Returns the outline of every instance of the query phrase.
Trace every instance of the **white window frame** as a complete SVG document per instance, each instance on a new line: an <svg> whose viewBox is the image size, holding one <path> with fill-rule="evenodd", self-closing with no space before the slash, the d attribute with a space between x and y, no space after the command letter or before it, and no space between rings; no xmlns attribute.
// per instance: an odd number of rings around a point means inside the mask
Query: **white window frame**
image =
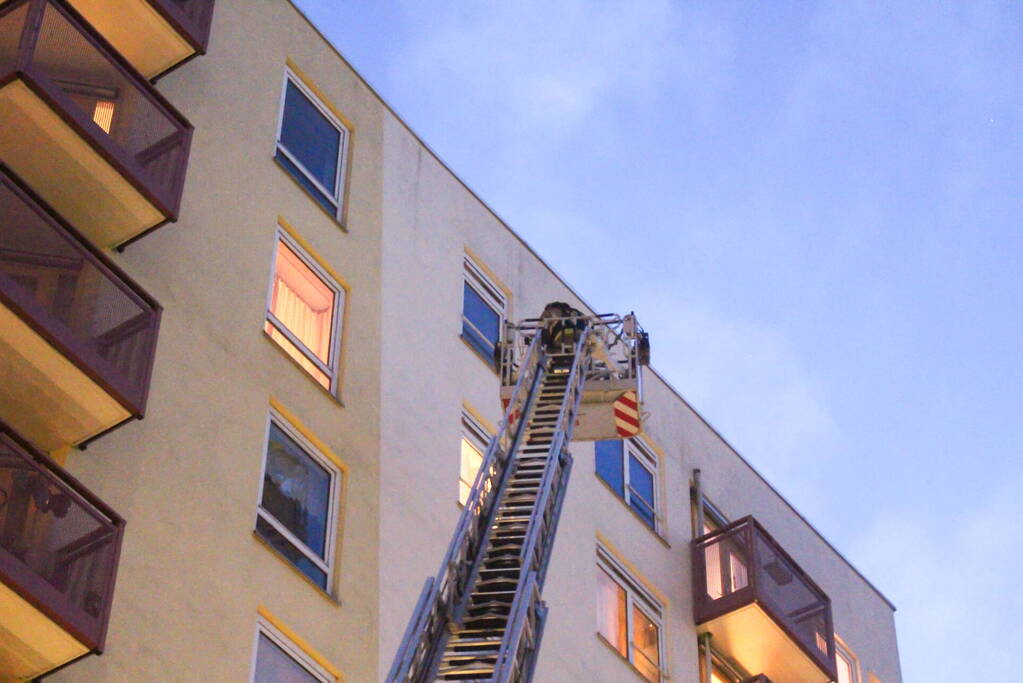
<svg viewBox="0 0 1023 683"><path fill-rule="evenodd" d="M347 290L342 286L284 229L278 226L275 232L270 275L265 307L266 319L272 326L300 351L304 357L328 377L330 385L329 392L334 394L337 390L343 319L347 300ZM328 360L326 364L313 352L281 321L273 313L271 309L276 278L278 245L282 241L335 295L330 335Z"/></svg>
<svg viewBox="0 0 1023 683"><path fill-rule="evenodd" d="M351 131L290 68L286 68L280 97L278 121L275 145L275 155L278 150L285 155L314 187L321 192L335 208L334 214L335 218L340 218L342 210L347 164L348 150ZM333 189L325 188L282 143L283 117L289 81L293 84L340 133L337 171Z"/></svg>
<svg viewBox="0 0 1023 683"><path fill-rule="evenodd" d="M849 664L852 677L851 683L860 683L861 679L858 659L848 646L841 639L836 632L834 636L836 660L836 665L839 658L846 660Z"/></svg>
<svg viewBox="0 0 1023 683"><path fill-rule="evenodd" d="M259 615L255 632L249 681L254 683L257 671L258 655L260 637L264 636L280 647L288 656L312 676L324 683L336 683L336 678L326 670L307 653L267 620Z"/></svg>
<svg viewBox="0 0 1023 683"><path fill-rule="evenodd" d="M461 415L461 439L466 440L479 448L482 457L484 460L492 437L483 425L468 411L463 409ZM465 482L461 477L461 450L459 450L459 471L458 484ZM473 482L467 482L471 492L471 488L475 482L475 476ZM460 499L460 487L458 493ZM459 505L463 503L459 499Z"/></svg>
<svg viewBox="0 0 1023 683"><path fill-rule="evenodd" d="M641 500L648 503L652 509L654 520L653 530L659 534L661 529L659 464L658 459L649 447L638 438L633 437L625 440L623 447L623 463L622 461L625 498L625 503L636 512L632 507L632 501L633 489L631 485L631 470L629 458L635 456L641 465L652 475L654 501L646 501L637 491L635 495Z"/></svg>
<svg viewBox="0 0 1023 683"><path fill-rule="evenodd" d="M334 581L334 573L340 504L340 496L343 473L337 465L324 454L281 415L278 411L271 409L266 424L263 456L261 465L257 503L257 517L271 526L320 569L326 574L325 592L331 593ZM275 424L279 428L301 448L303 452L331 474L331 486L325 543L324 558L320 558L317 553L299 539L270 513L262 508L262 502L265 479L271 424Z"/></svg>
<svg viewBox="0 0 1023 683"><path fill-rule="evenodd" d="M498 314L498 344L505 339L505 323L507 319L507 298L501 289L467 254L463 259L463 280L482 298L483 302ZM461 317L463 324L468 323L484 340L486 337L465 314L465 305L463 299Z"/></svg>
<svg viewBox="0 0 1023 683"><path fill-rule="evenodd" d="M626 623L627 653L625 658L635 667L633 655L633 607L637 606L658 628L658 680L662 682L668 679L665 661L664 605L646 589L641 582L634 578L622 564L607 550L598 544L596 566L607 574L626 594ZM598 638L604 636L598 632Z"/></svg>

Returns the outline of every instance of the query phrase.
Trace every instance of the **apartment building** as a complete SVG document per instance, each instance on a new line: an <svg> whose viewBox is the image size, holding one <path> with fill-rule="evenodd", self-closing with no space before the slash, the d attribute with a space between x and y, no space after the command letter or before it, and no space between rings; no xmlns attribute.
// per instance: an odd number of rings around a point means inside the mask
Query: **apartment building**
<svg viewBox="0 0 1023 683"><path fill-rule="evenodd" d="M288 0L7 0L0 3L0 680L105 681L379 681L387 675L427 576L436 573L486 449L503 418L493 352L508 322L536 316L553 299L595 312L419 139ZM543 593L549 610L534 681L730 681L900 683L893 606L651 368L643 375L644 433L633 439L572 443L574 465Z"/></svg>

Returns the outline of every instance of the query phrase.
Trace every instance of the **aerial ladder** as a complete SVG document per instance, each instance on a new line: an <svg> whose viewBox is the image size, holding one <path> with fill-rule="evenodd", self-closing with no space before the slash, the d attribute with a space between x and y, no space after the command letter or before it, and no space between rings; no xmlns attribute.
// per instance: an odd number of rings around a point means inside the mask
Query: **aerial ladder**
<svg viewBox="0 0 1023 683"><path fill-rule="evenodd" d="M548 611L541 595L573 460L568 448L570 441L625 438L640 433L642 422L641 367L649 362L649 341L633 315L585 315L558 301L546 307L542 317L508 325L505 339L495 351L501 376L504 417L487 450L438 574L426 581L386 681L390 683L435 683L439 681L469 681L499 683L529 683L532 678Z"/></svg>

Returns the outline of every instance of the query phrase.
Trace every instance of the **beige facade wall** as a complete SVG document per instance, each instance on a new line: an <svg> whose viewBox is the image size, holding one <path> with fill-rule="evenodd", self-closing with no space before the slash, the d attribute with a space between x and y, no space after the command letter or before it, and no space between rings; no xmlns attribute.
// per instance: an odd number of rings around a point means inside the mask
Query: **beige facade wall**
<svg viewBox="0 0 1023 683"><path fill-rule="evenodd" d="M377 680L380 334L379 311L383 109L377 99L316 35L290 4L276 0L225 0L217 2L209 52L161 80L157 86L196 127L179 222L161 228L113 257L165 307L146 417L98 440L84 452L71 452L68 468L128 520L105 655L84 660L53 676L56 681L249 681L258 608L264 606L339 669L349 683ZM270 398L275 397L348 465L335 597L327 597L253 535ZM278 216L283 216L350 285L341 403L329 396L262 332ZM354 123L347 232L323 211L273 160L285 64L290 57Z"/></svg>
<svg viewBox="0 0 1023 683"><path fill-rule="evenodd" d="M468 248L509 291L511 319L534 317L550 299L582 302L428 150L286 0L218 0L209 52L162 80L158 86L197 128L179 222L144 238L115 259L165 307L147 416L70 455L68 468L128 520L106 655L88 658L52 678L71 681L246 681L250 674L257 609L262 604L343 672L347 683L379 681L389 666L425 578L435 573L456 524L461 410L466 403L494 425L499 421L498 376L461 340L462 262ZM753 513L833 599L836 631L883 683L901 682L892 609L655 373L646 373L649 440L659 456L662 535L654 534L594 476L593 444L574 444L575 465L544 595L551 609L536 681L640 681L638 674L596 636L596 544L600 535L664 600L664 663L672 681L698 682L689 551L692 534L689 488L693 468L701 468L708 497L732 519ZM346 462L348 468L336 600L326 597L252 536L268 408L273 395ZM261 332L277 218L282 215L350 284L341 403L332 400ZM354 125L345 230L324 213L272 160L284 69L290 58Z"/></svg>

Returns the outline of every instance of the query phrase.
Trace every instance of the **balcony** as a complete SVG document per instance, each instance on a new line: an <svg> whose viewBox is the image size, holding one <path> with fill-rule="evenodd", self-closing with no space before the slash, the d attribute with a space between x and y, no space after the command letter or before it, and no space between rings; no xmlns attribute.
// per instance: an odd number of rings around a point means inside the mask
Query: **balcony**
<svg viewBox="0 0 1023 683"><path fill-rule="evenodd" d="M11 0L0 3L0 140L0 161L20 176L43 199L100 248L113 247L177 217L192 133L191 126L166 100L90 27L59 0Z"/></svg>
<svg viewBox="0 0 1023 683"><path fill-rule="evenodd" d="M0 422L0 635L0 681L30 680L83 655L103 650L122 536L123 520L68 474L31 447Z"/></svg>
<svg viewBox="0 0 1023 683"><path fill-rule="evenodd" d="M121 0L115 3L110 0L69 0L70 4L123 56L142 74L149 80L159 76L192 57L205 53L213 11L213 0Z"/></svg>
<svg viewBox="0 0 1023 683"><path fill-rule="evenodd" d="M835 651L830 600L754 518L746 517L695 540L693 546L694 588L694 612L699 631L711 633L713 646L750 672L756 672L776 683L828 683L836 678Z"/></svg>
<svg viewBox="0 0 1023 683"><path fill-rule="evenodd" d="M48 208L27 187L0 165L0 418L44 451L82 442L134 417L141 417L145 405L160 316L160 306Z"/></svg>

